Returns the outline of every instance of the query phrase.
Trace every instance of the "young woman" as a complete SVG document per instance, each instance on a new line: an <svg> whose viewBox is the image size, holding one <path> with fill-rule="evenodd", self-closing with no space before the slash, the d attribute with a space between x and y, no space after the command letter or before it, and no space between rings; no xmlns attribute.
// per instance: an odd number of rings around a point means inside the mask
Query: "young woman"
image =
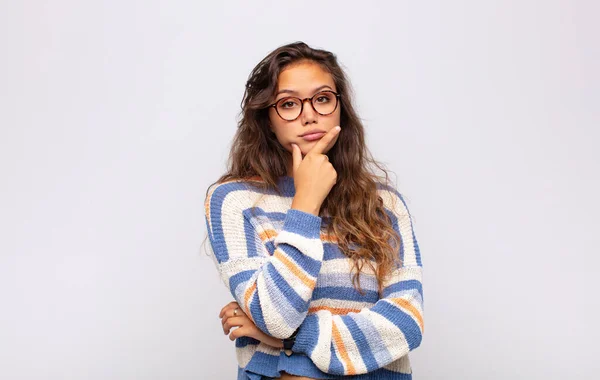
<svg viewBox="0 0 600 380"><path fill-rule="evenodd" d="M205 205L206 221L210 246L219 274L235 299L219 311L223 330L236 344L238 379L323 379L344 378L367 379L412 379L408 353L420 345L424 329L423 316L422 266L419 248L413 230L412 219L402 195L389 183L387 172L371 156L365 145L364 128L353 107L349 83L334 54L298 42L280 47L269 54L254 68L247 82L242 104L242 113L232 147L227 172L207 189ZM371 171L375 165L385 174L385 180Z"/></svg>

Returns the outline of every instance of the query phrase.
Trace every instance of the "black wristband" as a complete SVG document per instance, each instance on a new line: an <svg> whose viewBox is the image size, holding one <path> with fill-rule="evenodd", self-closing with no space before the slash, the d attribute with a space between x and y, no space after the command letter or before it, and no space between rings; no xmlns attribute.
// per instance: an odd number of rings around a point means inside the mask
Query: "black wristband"
<svg viewBox="0 0 600 380"><path fill-rule="evenodd" d="M298 334L299 328L288 338L286 338L282 340L283 342L283 349L292 351L291 350L295 342L296 335Z"/></svg>

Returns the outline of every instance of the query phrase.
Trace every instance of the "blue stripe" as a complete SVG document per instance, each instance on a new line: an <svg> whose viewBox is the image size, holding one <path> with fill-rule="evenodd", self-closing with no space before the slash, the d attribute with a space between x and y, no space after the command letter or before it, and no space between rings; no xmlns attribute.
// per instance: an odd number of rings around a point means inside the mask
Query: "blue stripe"
<svg viewBox="0 0 600 380"><path fill-rule="evenodd" d="M399 256L401 262L403 263L404 261L404 257L405 253L404 250L405 246L404 241L404 236L401 234L399 226L399 221L397 217L393 212L386 209L386 213L390 216L390 218L392 221L392 226L395 231L399 236L400 237Z"/></svg>
<svg viewBox="0 0 600 380"><path fill-rule="evenodd" d="M235 275L231 276L229 280L229 287L231 292L234 296L235 299L236 292L235 291L239 284L240 284L249 280L256 271L257 270L247 270L235 274Z"/></svg>
<svg viewBox="0 0 600 380"><path fill-rule="evenodd" d="M210 229L210 225L208 215L205 214L205 218L204 218L207 230L208 237L211 244L212 246L214 243L214 237L211 227Z"/></svg>
<svg viewBox="0 0 600 380"><path fill-rule="evenodd" d="M235 345L238 349L239 348L245 347L249 345L257 345L261 342L260 341L251 337L243 336L235 339Z"/></svg>
<svg viewBox="0 0 600 380"><path fill-rule="evenodd" d="M324 249L323 261L326 261L343 258L346 259L349 258L340 250L338 245L334 243L324 242L323 243L323 251Z"/></svg>
<svg viewBox="0 0 600 380"><path fill-rule="evenodd" d="M261 330L266 333L270 335L270 333L267 327L265 322L264 317L260 303L260 300L258 296L258 291L256 290L253 295L250 304L250 311L252 318L254 321L256 326Z"/></svg>
<svg viewBox="0 0 600 380"><path fill-rule="evenodd" d="M312 361L308 356L295 354L288 356L282 353L278 362L278 370L287 372L288 373L294 375L306 377L313 379L329 379L340 378L322 372Z"/></svg>
<svg viewBox="0 0 600 380"><path fill-rule="evenodd" d="M272 256L274 253L276 248L273 241L271 240L270 240L266 242L265 245L269 254L269 256Z"/></svg>
<svg viewBox="0 0 600 380"><path fill-rule="evenodd" d="M320 370L308 356L300 354L294 354L288 357L282 352L278 359L273 358L268 364L264 362L262 363L266 368L276 362L278 371L284 371L290 374L298 376L302 376L314 379L339 379L366 380L412 380L412 374L404 374L380 368L365 374L349 376L342 376L331 373L326 373ZM339 367L341 371L344 367ZM270 372L267 368L265 372Z"/></svg>
<svg viewBox="0 0 600 380"><path fill-rule="evenodd" d="M259 252L257 246L262 246L262 241L255 228L248 219L244 216L244 227L245 239L247 251L247 257L265 256L262 250Z"/></svg>
<svg viewBox="0 0 600 380"><path fill-rule="evenodd" d="M212 193L209 203L210 215L210 223L212 226L212 233L208 235L211 236L211 242L215 256L218 262L221 263L229 259L229 252L228 252L222 224L222 209L224 201L228 194L234 191L245 190L248 188L242 183L238 182L219 184Z"/></svg>
<svg viewBox="0 0 600 380"><path fill-rule="evenodd" d="M285 255L293 259L293 262L297 263L300 268L312 276L316 278L319 274L321 268L322 262L314 259L307 255L303 253L294 246L286 243L279 243L278 248L282 250Z"/></svg>
<svg viewBox="0 0 600 380"><path fill-rule="evenodd" d="M324 287L318 286L314 289L312 299L315 300L326 298L341 300L347 300L361 302L369 302L374 303L379 300L379 295L377 291L363 289L366 295L362 296L354 287L330 286Z"/></svg>
<svg viewBox="0 0 600 380"><path fill-rule="evenodd" d="M278 294L272 293L272 299L275 305L281 305L285 302L293 306L298 313L306 313L308 309L308 302L304 301L293 288L288 283L285 279L275 268L273 264L269 263L267 269L270 279L274 285L276 285L278 292Z"/></svg>
<svg viewBox="0 0 600 380"><path fill-rule="evenodd" d="M393 284L387 287L383 291L383 297L386 298L391 294L400 291L413 290L417 290L423 297L422 290L422 285L420 281L416 280L403 280L405 281L400 281Z"/></svg>
<svg viewBox="0 0 600 380"><path fill-rule="evenodd" d="M265 378L262 376L267 376L269 379L279 377L279 373L277 370L277 363L279 356L272 355L259 351L255 351L251 358L249 362L244 369L244 373L245 372L249 379L256 380L262 380Z"/></svg>
<svg viewBox="0 0 600 380"><path fill-rule="evenodd" d="M347 318L351 318L366 337L365 345L368 343L374 358L380 367L392 362L393 358L384 343L380 333L372 321L361 314L352 313L347 315Z"/></svg>
<svg viewBox="0 0 600 380"><path fill-rule="evenodd" d="M422 338L421 331L418 324L413 319L410 315L401 310L401 309L386 302L378 302L370 311L380 314L391 322L404 333L406 339L410 350L417 348L420 344Z"/></svg>
<svg viewBox="0 0 600 380"><path fill-rule="evenodd" d="M273 224L277 224L278 222L282 223L286 216L286 212L274 211L268 212L263 209L259 207L256 207L251 211L248 209L250 213L249 217L255 218L258 220L267 220Z"/></svg>
<svg viewBox="0 0 600 380"><path fill-rule="evenodd" d="M342 363L338 357L334 346L334 342L332 338L332 341L330 345L330 355L331 357L329 366L328 373L339 374L343 374L345 371Z"/></svg>
<svg viewBox="0 0 600 380"><path fill-rule="evenodd" d="M295 209L289 209L287 212L282 231L286 231L300 235L307 238L315 239L319 239L320 237L321 218L315 215Z"/></svg>
<svg viewBox="0 0 600 380"><path fill-rule="evenodd" d="M342 316L342 320L350 332L351 335L358 348L362 358L367 368L367 371L370 372L378 368L378 364L374 357L368 344L368 340L351 316Z"/></svg>
<svg viewBox="0 0 600 380"><path fill-rule="evenodd" d="M320 327L318 322L318 318L316 314L312 314L307 316L301 324L296 337L294 345L292 348L293 352L302 353L311 356L316 346L318 337L320 332Z"/></svg>
<svg viewBox="0 0 600 380"><path fill-rule="evenodd" d="M338 286L353 287L352 280L352 275L348 273L320 273L318 279L317 287L333 287ZM360 284L363 290L378 291L378 285L375 276L369 274L361 273L360 278Z"/></svg>
<svg viewBox="0 0 600 380"><path fill-rule="evenodd" d="M397 215L393 212L395 211L386 208L385 211L386 213L389 217L391 219L392 225L396 225L398 224L398 220Z"/></svg>

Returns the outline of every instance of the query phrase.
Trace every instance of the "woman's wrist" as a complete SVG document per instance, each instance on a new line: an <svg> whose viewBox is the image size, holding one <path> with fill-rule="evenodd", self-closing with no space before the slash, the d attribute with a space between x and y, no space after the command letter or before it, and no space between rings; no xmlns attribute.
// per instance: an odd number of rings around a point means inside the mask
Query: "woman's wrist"
<svg viewBox="0 0 600 380"><path fill-rule="evenodd" d="M320 209L320 205L311 204L304 199L297 196L296 195L292 201L291 208L318 216L319 214Z"/></svg>
<svg viewBox="0 0 600 380"><path fill-rule="evenodd" d="M283 348L283 341L280 339L279 339L272 337L268 337L263 343L275 348Z"/></svg>

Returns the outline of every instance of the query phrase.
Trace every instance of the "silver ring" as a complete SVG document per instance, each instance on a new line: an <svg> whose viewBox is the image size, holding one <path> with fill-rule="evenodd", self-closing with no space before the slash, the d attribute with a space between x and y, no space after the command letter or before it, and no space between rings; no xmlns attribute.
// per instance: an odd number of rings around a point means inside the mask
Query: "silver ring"
<svg viewBox="0 0 600 380"><path fill-rule="evenodd" d="M236 316L237 316L237 312L238 308L235 308L233 312L233 315Z"/></svg>

